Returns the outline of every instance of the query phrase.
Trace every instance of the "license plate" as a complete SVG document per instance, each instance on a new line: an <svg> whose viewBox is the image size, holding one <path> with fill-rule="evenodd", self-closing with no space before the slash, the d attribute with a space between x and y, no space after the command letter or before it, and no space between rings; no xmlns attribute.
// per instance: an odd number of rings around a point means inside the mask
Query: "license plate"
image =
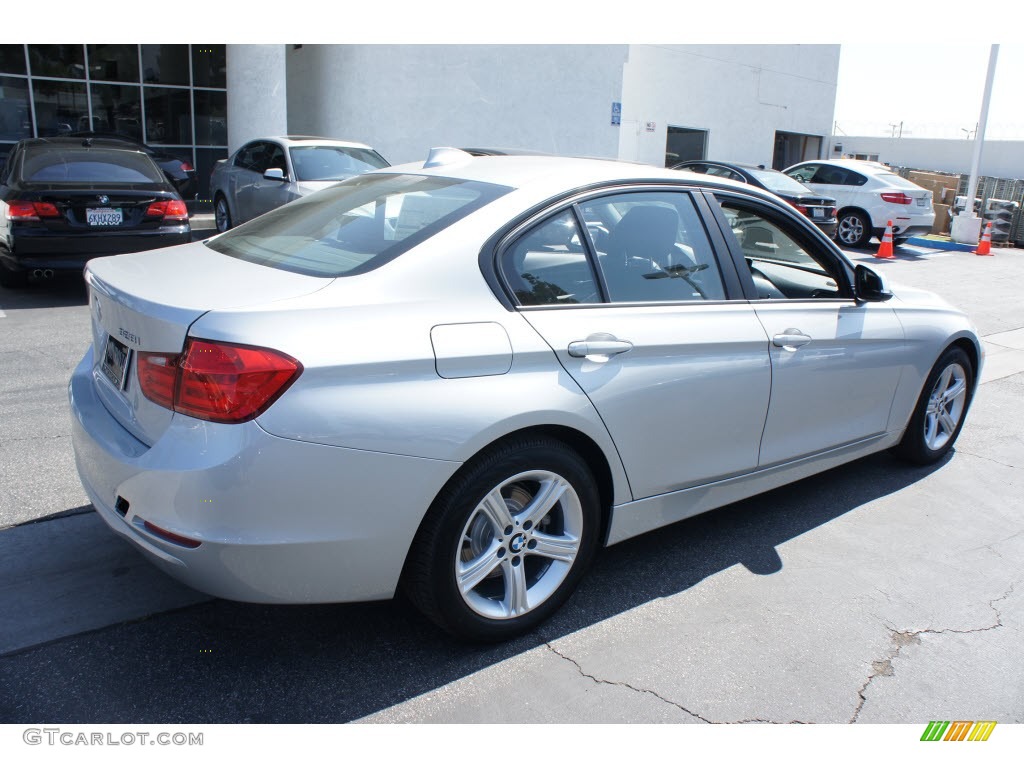
<svg viewBox="0 0 1024 768"><path fill-rule="evenodd" d="M103 373L117 389L123 390L126 385L130 354L130 349L120 341L108 336L105 347L101 364L101 369Z"/></svg>
<svg viewBox="0 0 1024 768"><path fill-rule="evenodd" d="M824 208L810 208L812 218L824 218Z"/></svg>
<svg viewBox="0 0 1024 768"><path fill-rule="evenodd" d="M122 224L123 218L122 209L118 208L86 208L86 215L87 224L91 226L105 227L110 226L117 226Z"/></svg>
<svg viewBox="0 0 1024 768"><path fill-rule="evenodd" d="M928 198L920 198L917 200L917 204L919 207L923 207L927 206L929 201Z"/></svg>

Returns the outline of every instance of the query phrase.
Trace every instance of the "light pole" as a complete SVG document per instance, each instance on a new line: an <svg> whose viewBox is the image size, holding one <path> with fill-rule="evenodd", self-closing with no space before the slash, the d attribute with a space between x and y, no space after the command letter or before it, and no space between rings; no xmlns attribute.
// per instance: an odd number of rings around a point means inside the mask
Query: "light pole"
<svg viewBox="0 0 1024 768"><path fill-rule="evenodd" d="M974 202L979 173L980 162L995 71L999 48L999 44L992 44L979 121L975 133L973 155L970 175L966 193L964 210L953 219L950 238L956 242L966 244L979 242L981 227L981 218L974 214Z"/></svg>

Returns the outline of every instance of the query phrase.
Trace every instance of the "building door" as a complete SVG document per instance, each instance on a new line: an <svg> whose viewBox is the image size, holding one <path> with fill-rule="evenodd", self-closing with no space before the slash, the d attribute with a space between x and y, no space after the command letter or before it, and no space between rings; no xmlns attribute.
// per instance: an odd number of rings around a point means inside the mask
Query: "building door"
<svg viewBox="0 0 1024 768"><path fill-rule="evenodd" d="M685 161L706 159L707 134L706 130L681 127L668 125L667 131L665 167L670 167Z"/></svg>
<svg viewBox="0 0 1024 768"><path fill-rule="evenodd" d="M772 167L777 170L782 170L802 161L820 159L823 137L821 136L776 131Z"/></svg>

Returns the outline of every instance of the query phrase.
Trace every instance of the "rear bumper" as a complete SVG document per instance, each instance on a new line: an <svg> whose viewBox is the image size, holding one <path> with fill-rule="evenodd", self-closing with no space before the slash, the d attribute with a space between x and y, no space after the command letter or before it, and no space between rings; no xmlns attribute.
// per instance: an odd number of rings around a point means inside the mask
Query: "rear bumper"
<svg viewBox="0 0 1024 768"><path fill-rule="evenodd" d="M815 225L829 238L833 238L837 229L837 220L835 219L828 222L820 222L812 220Z"/></svg>
<svg viewBox="0 0 1024 768"><path fill-rule="evenodd" d="M892 217L894 237L904 238L926 234L930 233L934 223L935 217L933 210L925 214ZM873 234L879 238L884 234L886 221L874 221ZM877 226L880 222L881 226Z"/></svg>
<svg viewBox="0 0 1024 768"><path fill-rule="evenodd" d="M44 269L80 271L88 260L96 257L144 251L188 243L192 239L189 224L184 223L180 225L164 227L150 231L128 231L86 232L75 234L57 234L16 232L13 239L13 247L0 246L0 262L10 270L25 270Z"/></svg>
<svg viewBox="0 0 1024 768"><path fill-rule="evenodd" d="M165 433L150 447L138 441L112 417L94 392L92 348L71 377L69 392L76 463L84 488L103 521L165 572L196 589L224 598L252 602L287 603L339 602L384 599L393 596L406 555L424 513L438 491L458 467L457 463L338 448L271 436L254 423L220 425L175 415ZM145 521L201 543L195 549L176 544L146 529Z"/></svg>

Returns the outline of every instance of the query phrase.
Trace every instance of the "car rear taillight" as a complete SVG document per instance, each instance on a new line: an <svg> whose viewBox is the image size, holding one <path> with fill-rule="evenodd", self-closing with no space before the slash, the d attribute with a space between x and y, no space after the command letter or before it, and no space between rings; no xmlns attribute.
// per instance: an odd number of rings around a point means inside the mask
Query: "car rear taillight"
<svg viewBox="0 0 1024 768"><path fill-rule="evenodd" d="M10 221L36 221L42 218L50 218L59 217L60 213L54 204L45 202L10 201L8 204L8 217Z"/></svg>
<svg viewBox="0 0 1024 768"><path fill-rule="evenodd" d="M908 205L912 202L912 198L904 193L892 192L884 192L880 194L882 200L891 203Z"/></svg>
<svg viewBox="0 0 1024 768"><path fill-rule="evenodd" d="M190 338L184 352L180 355L141 352L138 357L138 377L143 394L151 401L180 413L200 419L224 423L239 423L254 418L266 410L290 386L303 370L300 362L289 356L271 349Z"/></svg>
<svg viewBox="0 0 1024 768"><path fill-rule="evenodd" d="M188 213L186 205L182 200L157 200L148 206L145 216L148 218L163 218L164 220L179 221L188 220Z"/></svg>
<svg viewBox="0 0 1024 768"><path fill-rule="evenodd" d="M187 161L181 161L181 170L188 172L194 171L192 164Z"/></svg>

